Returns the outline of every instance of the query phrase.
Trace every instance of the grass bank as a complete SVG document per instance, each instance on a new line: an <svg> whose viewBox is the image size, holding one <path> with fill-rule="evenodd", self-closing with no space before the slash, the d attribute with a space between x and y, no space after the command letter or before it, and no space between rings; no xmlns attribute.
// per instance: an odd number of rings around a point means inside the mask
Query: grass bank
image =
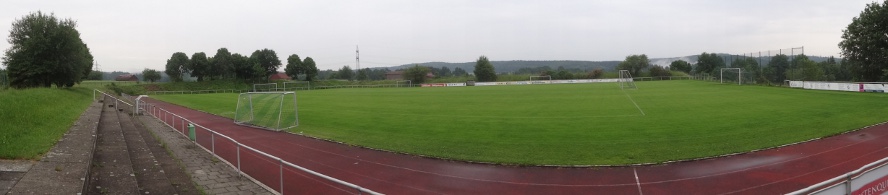
<svg viewBox="0 0 888 195"><path fill-rule="evenodd" d="M0 90L0 119L2 123L0 133L0 159L38 159L54 145L70 127L79 116L89 105L92 100L92 93L91 89L79 87L68 89L42 88L18 90L14 89Z"/></svg>

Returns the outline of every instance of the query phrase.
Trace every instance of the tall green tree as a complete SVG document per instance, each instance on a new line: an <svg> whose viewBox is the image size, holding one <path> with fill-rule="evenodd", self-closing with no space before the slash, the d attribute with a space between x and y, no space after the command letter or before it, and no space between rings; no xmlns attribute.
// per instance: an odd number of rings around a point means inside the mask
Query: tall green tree
<svg viewBox="0 0 888 195"><path fill-rule="evenodd" d="M362 81L369 80L369 74L370 70L369 68L365 68L357 71L356 80Z"/></svg>
<svg viewBox="0 0 888 195"><path fill-rule="evenodd" d="M218 49L212 59L208 73L212 79L233 78L234 76L234 66L231 58L231 54L225 47Z"/></svg>
<svg viewBox="0 0 888 195"><path fill-rule="evenodd" d="M626 57L624 61L617 65L617 69L622 70L627 70L633 75L640 75L641 71L648 68L650 65L650 61L644 53L640 55L631 55Z"/></svg>
<svg viewBox="0 0 888 195"><path fill-rule="evenodd" d="M454 76L465 76L469 73L467 71L459 67L455 67L457 68L454 68L453 73Z"/></svg>
<svg viewBox="0 0 888 195"><path fill-rule="evenodd" d="M725 67L725 63L723 59L714 53L708 53L704 52L698 57L698 61L695 69L695 73L702 74L706 74L715 75L720 69Z"/></svg>
<svg viewBox="0 0 888 195"><path fill-rule="evenodd" d="M404 79L410 80L413 84L419 84L425 82L426 76L430 71L428 67L416 65L413 65L415 66L409 68L404 71L403 76L404 74Z"/></svg>
<svg viewBox="0 0 888 195"><path fill-rule="evenodd" d="M669 69L675 71L679 71L687 73L691 73L692 69L692 68L691 64L686 61L682 60L677 60L675 61L674 61L670 64Z"/></svg>
<svg viewBox="0 0 888 195"><path fill-rule="evenodd" d="M192 55L190 61L189 60L191 72L191 76L196 77L197 77L197 81L203 81L206 76L207 78L210 66L209 61L205 53L203 52L197 52Z"/></svg>
<svg viewBox="0 0 888 195"><path fill-rule="evenodd" d="M155 82L161 79L161 76L159 72L153 69L149 69L147 68L142 71L143 81Z"/></svg>
<svg viewBox="0 0 888 195"><path fill-rule="evenodd" d="M291 54L287 59L287 64L285 68L285 73L289 76L295 80L298 80L298 76L301 74L305 74L303 68L302 61L298 55L296 54Z"/></svg>
<svg viewBox="0 0 888 195"><path fill-rule="evenodd" d="M314 60L310 57L306 57L303 62L302 64L304 68L304 72L302 73L306 74L306 81L311 81L317 76L319 71Z"/></svg>
<svg viewBox="0 0 888 195"><path fill-rule="evenodd" d="M188 72L188 68L189 60L187 54L181 52L177 52L172 55L170 59L167 60L165 72L170 78L171 82L179 82L183 81L183 73Z"/></svg>
<svg viewBox="0 0 888 195"><path fill-rule="evenodd" d="M778 54L771 58L768 64L769 71L768 71L766 76L770 81L774 83L778 83L782 84L785 79L786 81L786 73L789 68L790 64L788 55L783 54Z"/></svg>
<svg viewBox="0 0 888 195"><path fill-rule="evenodd" d="M248 57L237 53L231 55L230 59L233 66L234 76L235 78L246 81L255 80L255 71L254 67L255 63Z"/></svg>
<svg viewBox="0 0 888 195"><path fill-rule="evenodd" d="M49 87L53 85L60 87L70 87L86 78L92 70L93 57L87 46L80 37L80 33L76 29L76 22L71 19L59 19L52 13L48 14L38 11L24 16L20 19L14 21L9 32L8 42L10 46L4 53L2 63L6 65L11 86L17 88L40 87Z"/></svg>
<svg viewBox="0 0 888 195"><path fill-rule="evenodd" d="M487 82L496 81L497 77L496 72L494 67L486 56L480 56L478 60L476 61L474 73L477 81L482 82Z"/></svg>
<svg viewBox="0 0 888 195"><path fill-rule="evenodd" d="M438 77L448 77L452 76L452 71L447 67L445 66L441 68L436 75Z"/></svg>
<svg viewBox="0 0 888 195"><path fill-rule="evenodd" d="M250 59L261 68L261 71L253 71L257 74L258 80L263 81L261 80L267 81L270 76L277 73L278 68L281 66L281 62L275 52L276 51L265 48L267 49L257 50L251 54Z"/></svg>
<svg viewBox="0 0 888 195"><path fill-rule="evenodd" d="M851 23L843 31L842 40L839 44L843 56L848 65L853 76L856 80L870 82L888 80L886 73L888 69L888 37L888 0L886 0L881 3L875 2L868 4L858 17L853 18Z"/></svg>
<svg viewBox="0 0 888 195"><path fill-rule="evenodd" d="M649 71L651 76L654 77L666 77L671 76L671 72L665 68L657 65L653 66L652 66Z"/></svg>
<svg viewBox="0 0 888 195"><path fill-rule="evenodd" d="M339 79L349 80L350 81L354 79L354 71L348 66L344 66L338 70L337 73Z"/></svg>

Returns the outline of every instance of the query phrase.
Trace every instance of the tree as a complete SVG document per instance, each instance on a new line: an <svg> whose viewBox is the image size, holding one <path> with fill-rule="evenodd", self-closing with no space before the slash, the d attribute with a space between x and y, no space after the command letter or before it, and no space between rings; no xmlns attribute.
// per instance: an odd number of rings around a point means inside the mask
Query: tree
<svg viewBox="0 0 888 195"><path fill-rule="evenodd" d="M682 60L677 60L675 61L674 61L670 64L669 69L675 71L679 71L687 73L691 73L692 69L692 68L691 64L686 61Z"/></svg>
<svg viewBox="0 0 888 195"><path fill-rule="evenodd" d="M369 68L365 68L357 71L357 73L356 80L363 81L367 80L369 79L368 74L368 72L370 72Z"/></svg>
<svg viewBox="0 0 888 195"><path fill-rule="evenodd" d="M650 71L650 76L655 77L660 77L671 76L671 72L665 68L660 66L654 65L656 66L652 66L649 71Z"/></svg>
<svg viewBox="0 0 888 195"><path fill-rule="evenodd" d="M177 52L172 55L170 59L167 60L165 73L169 76L172 82L179 82L183 81L182 74L187 72L187 64L189 64L189 60L187 54L181 52Z"/></svg>
<svg viewBox="0 0 888 195"><path fill-rule="evenodd" d="M287 59L287 64L285 68L285 73L289 76L295 80L298 80L298 75L300 74L304 74L304 70L302 70L302 61L298 55L296 54L291 54Z"/></svg>
<svg viewBox="0 0 888 195"><path fill-rule="evenodd" d="M313 80L315 76L317 76L319 71L317 67L316 66L315 61L310 57L306 57L302 63L304 72L302 73L306 74L306 81L311 81Z"/></svg>
<svg viewBox="0 0 888 195"><path fill-rule="evenodd" d="M441 68L436 75L439 77L448 77L453 75L451 70L447 67L445 66Z"/></svg>
<svg viewBox="0 0 888 195"><path fill-rule="evenodd" d="M492 65L486 56L480 56L478 60L476 62L474 73L477 81L481 82L485 82L496 81L497 77L494 66Z"/></svg>
<svg viewBox="0 0 888 195"><path fill-rule="evenodd" d="M419 84L425 82L426 76L430 71L431 70L427 67L416 65L414 65L414 66L407 69L403 72L404 79L410 80L413 84Z"/></svg>
<svg viewBox="0 0 888 195"><path fill-rule="evenodd" d="M252 53L250 57L251 61L260 67L255 71L257 80L263 81L267 81L270 76L277 73L277 69L281 66L281 62L277 56L275 51L265 48L267 49L257 50Z"/></svg>
<svg viewBox="0 0 888 195"><path fill-rule="evenodd" d="M793 70L787 73L789 79L792 80L817 81L821 81L826 79L820 66L815 62L803 55L801 55L792 61L793 66Z"/></svg>
<svg viewBox="0 0 888 195"><path fill-rule="evenodd" d="M220 48L212 58L208 72L210 77L214 79L233 78L234 73L233 69L234 65L232 64L231 57L231 53L225 48Z"/></svg>
<svg viewBox="0 0 888 195"><path fill-rule="evenodd" d="M631 55L626 57L624 61L620 63L617 67L617 69L623 70L627 70L633 75L640 75L641 70L645 69L650 66L650 62L648 58L645 54L640 54L642 55Z"/></svg>
<svg viewBox="0 0 888 195"><path fill-rule="evenodd" d="M99 71L91 71L87 77L86 80L102 80L103 74L103 72Z"/></svg>
<svg viewBox="0 0 888 195"><path fill-rule="evenodd" d="M76 22L71 19L58 19L53 13L45 14L39 11L27 15L13 22L8 39L10 46L4 53L2 63L6 65L11 87L17 88L40 87L49 87L53 85L60 87L70 87L86 78L92 70L93 57L87 46L80 37L80 33L76 29Z"/></svg>
<svg viewBox="0 0 888 195"><path fill-rule="evenodd" d="M453 70L453 76L464 76L468 74L464 69L457 67Z"/></svg>
<svg viewBox="0 0 888 195"><path fill-rule="evenodd" d="M354 79L354 71L348 66L344 66L338 70L337 73L339 79L349 80L350 81Z"/></svg>
<svg viewBox="0 0 888 195"><path fill-rule="evenodd" d="M602 77L604 73L604 70L600 68L595 68L589 73L587 77L591 79L597 79Z"/></svg>
<svg viewBox="0 0 888 195"><path fill-rule="evenodd" d="M724 60L715 53L708 53L704 52L698 57L698 61L696 65L695 73L701 74L706 74L715 75L720 68L724 68L725 64Z"/></svg>
<svg viewBox="0 0 888 195"><path fill-rule="evenodd" d="M888 18L888 0L881 3L875 2L868 4L858 17L853 18L852 22L843 31L842 40L839 45L841 52L849 66L851 72L856 80L868 82L881 81L888 80L885 73L888 67L888 48Z"/></svg>
<svg viewBox="0 0 888 195"><path fill-rule="evenodd" d="M771 58L768 64L769 72L767 72L766 78L774 83L780 83L782 84L784 80L786 80L786 71L790 65L788 56L784 54L778 54Z"/></svg>
<svg viewBox="0 0 888 195"><path fill-rule="evenodd" d="M247 81L255 79L255 73L254 64L249 57L237 53L231 54L230 60L233 67L234 77L235 78Z"/></svg>
<svg viewBox="0 0 888 195"><path fill-rule="evenodd" d="M208 76L209 68L210 68L209 61L205 53L203 52L199 52L193 54L189 62L191 71L191 76L196 77L197 77L197 81L202 81L205 79L204 78Z"/></svg>
<svg viewBox="0 0 888 195"><path fill-rule="evenodd" d="M153 69L149 69L147 68L142 71L143 81L155 82L161 79L161 76L159 72Z"/></svg>

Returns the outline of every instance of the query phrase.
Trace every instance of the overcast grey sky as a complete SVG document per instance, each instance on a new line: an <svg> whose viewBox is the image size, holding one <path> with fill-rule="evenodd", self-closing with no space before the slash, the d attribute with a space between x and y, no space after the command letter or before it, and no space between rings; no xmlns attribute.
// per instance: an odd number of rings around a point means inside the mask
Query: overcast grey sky
<svg viewBox="0 0 888 195"><path fill-rule="evenodd" d="M88 45L103 71L119 71L138 72L145 68L163 70L165 62L175 52L205 52L212 57L221 46L232 52L247 55L258 49L274 49L283 63L290 54L314 58L320 69L337 69L345 65L355 66L355 45L360 45L361 67L376 67L435 61L450 62L470 62L485 54L492 60L621 60L631 54L646 54L652 58L687 56L703 52L740 53L804 46L807 55L838 56L842 30L873 0L795 0L778 1L764 0L730 1L701 0L599 1L582 0L570 1L493 1L471 0L421 1L362 1L334 0L312 1L125 1L14 0L0 2L0 35L7 38L12 21L35 11L53 12L58 17L76 19L82 38ZM10 45L4 40L0 46L5 51Z"/></svg>

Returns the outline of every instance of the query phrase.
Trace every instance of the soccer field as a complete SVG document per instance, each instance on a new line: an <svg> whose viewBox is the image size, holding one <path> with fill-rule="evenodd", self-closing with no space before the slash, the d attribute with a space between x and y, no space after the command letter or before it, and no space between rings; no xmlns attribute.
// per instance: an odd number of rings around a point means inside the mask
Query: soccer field
<svg viewBox="0 0 888 195"><path fill-rule="evenodd" d="M848 131L888 120L888 97L884 94L820 91L758 86L742 86L699 81L657 81L653 82L637 82L638 90L622 90L615 83L429 88L371 88L298 91L299 126L289 131L366 147L447 159L522 165L617 165L660 162L708 157L783 145ZM232 118L237 104L238 94L197 94L193 95L157 95L153 98Z"/></svg>

